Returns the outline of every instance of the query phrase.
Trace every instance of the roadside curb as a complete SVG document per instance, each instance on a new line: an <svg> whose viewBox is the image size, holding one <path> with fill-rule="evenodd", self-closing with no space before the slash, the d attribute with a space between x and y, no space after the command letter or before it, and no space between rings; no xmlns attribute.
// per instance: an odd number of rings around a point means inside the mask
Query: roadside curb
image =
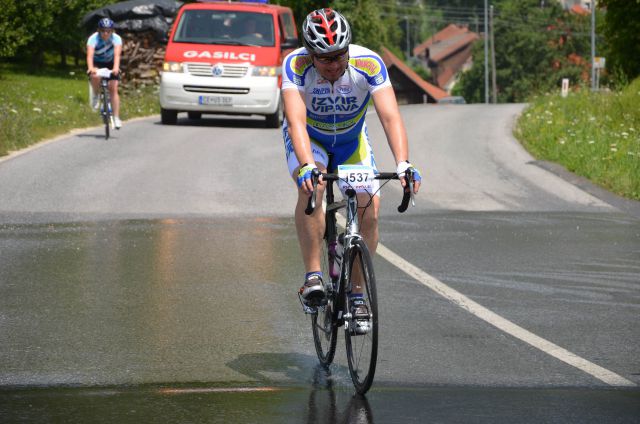
<svg viewBox="0 0 640 424"><path fill-rule="evenodd" d="M540 160L534 160L529 163L547 171L559 177L604 202L607 203L625 213L640 219L640 201L631 200L615 194L595 184L583 177L575 174L569 171L564 167L558 164Z"/></svg>
<svg viewBox="0 0 640 424"><path fill-rule="evenodd" d="M62 134L50 139L40 141L34 144L19 150L11 151L6 156L0 156L0 164L45 146L68 137L91 130L103 128L103 125L93 126L95 127L76 128L71 130L66 133ZM153 118L159 119L160 115L151 115L143 117L137 117L122 122L124 123L130 123Z"/></svg>

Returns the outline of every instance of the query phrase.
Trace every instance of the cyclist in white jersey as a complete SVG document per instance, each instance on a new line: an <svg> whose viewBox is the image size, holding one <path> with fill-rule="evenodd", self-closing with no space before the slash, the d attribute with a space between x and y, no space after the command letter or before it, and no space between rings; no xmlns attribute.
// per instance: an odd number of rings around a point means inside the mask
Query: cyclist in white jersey
<svg viewBox="0 0 640 424"><path fill-rule="evenodd" d="M120 106L120 101L118 91L118 82L120 79L120 64L122 49L122 38L114 32L114 22L108 18L103 18L99 20L98 31L92 34L87 41L87 60L88 74L90 75L94 96L92 103L93 107L97 109L99 100L98 95L99 91L100 77L96 74L99 68L107 68L113 71L109 80L109 87L110 97L113 109L115 128L120 129L122 124L119 116Z"/></svg>
<svg viewBox="0 0 640 424"><path fill-rule="evenodd" d="M369 142L365 120L368 103L372 99L397 165L397 171L402 177L408 168L415 170L414 193L419 191L421 176L408 160L408 145L406 132L386 68L379 55L364 47L351 44L351 32L349 24L341 14L329 8L315 10L307 16L302 28L304 47L295 50L286 57L283 64L282 96L284 101L285 120L283 124L283 134L289 171L299 188L295 215L296 227L306 272L305 281L299 292L304 302L312 306L319 303L324 297L320 259L324 227L324 212L319 206L310 217L304 213L312 188L311 176L314 169L327 172L329 151L333 156L331 173L341 164L365 164L376 169L374 156ZM371 252L375 253L378 240L378 224L379 194L372 198L372 206L360 211L361 232ZM359 204L367 204L370 198L368 194L360 193ZM318 186L318 198L321 205L323 183Z"/></svg>

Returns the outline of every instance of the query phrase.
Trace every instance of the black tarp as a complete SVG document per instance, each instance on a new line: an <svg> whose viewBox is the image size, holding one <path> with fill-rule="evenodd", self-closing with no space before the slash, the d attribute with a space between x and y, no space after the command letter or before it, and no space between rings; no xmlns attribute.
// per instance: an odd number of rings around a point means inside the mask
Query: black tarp
<svg viewBox="0 0 640 424"><path fill-rule="evenodd" d="M171 0L130 0L106 6L88 13L84 16L80 24L89 33L94 32L97 28L99 20L106 17L112 19L115 23L116 31L121 30L129 32L138 32L153 31L157 39L163 42L167 40L168 32L178 9L182 6L182 2Z"/></svg>

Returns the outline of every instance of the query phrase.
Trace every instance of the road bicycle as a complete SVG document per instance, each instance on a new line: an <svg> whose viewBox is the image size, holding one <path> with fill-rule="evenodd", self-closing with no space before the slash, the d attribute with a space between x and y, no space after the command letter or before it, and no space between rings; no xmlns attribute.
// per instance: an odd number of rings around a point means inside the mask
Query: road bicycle
<svg viewBox="0 0 640 424"><path fill-rule="evenodd" d="M109 79L111 75L111 70L107 68L99 68L96 74L100 77L100 86L99 97L100 111L105 127L105 139L109 140L110 133L110 129L115 128L115 124L108 85ZM94 95L92 86L90 81L89 85L90 101L93 102L93 95Z"/></svg>
<svg viewBox="0 0 640 424"><path fill-rule="evenodd" d="M377 362L378 330L379 321L375 275L370 252L359 230L358 207L365 209L371 205L374 194L369 188L370 200L365 206L358 206L357 189L362 190L373 186L373 180L385 180L400 179L396 173L375 173L370 167L355 165L338 166L338 173L320 173L317 169L312 178L314 189L305 212L309 216L316 208L317 185L320 175L326 183L325 194L326 203L325 218L325 229L322 258L322 267L326 296L321 305L312 307L303 303L304 312L310 315L315 348L320 363L326 368L332 363L335 354L339 327L344 327L346 351L350 375L357 393L363 395L369 390L373 382ZM399 210L402 214L413 200L413 173L409 169L404 178L407 184ZM360 307L358 315L353 313L356 309L353 294L354 287L361 291L366 304L365 315ZM346 208L346 226L339 234L337 224L337 213L342 208ZM338 181L346 199L335 201L333 181Z"/></svg>

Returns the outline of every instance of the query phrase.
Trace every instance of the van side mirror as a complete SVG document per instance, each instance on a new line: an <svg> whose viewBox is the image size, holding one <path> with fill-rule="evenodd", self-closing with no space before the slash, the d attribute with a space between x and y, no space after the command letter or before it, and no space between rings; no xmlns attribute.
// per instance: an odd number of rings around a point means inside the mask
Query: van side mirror
<svg viewBox="0 0 640 424"><path fill-rule="evenodd" d="M286 49L294 49L298 47L298 39L296 38L286 38L282 44L281 45L281 49L285 50Z"/></svg>

